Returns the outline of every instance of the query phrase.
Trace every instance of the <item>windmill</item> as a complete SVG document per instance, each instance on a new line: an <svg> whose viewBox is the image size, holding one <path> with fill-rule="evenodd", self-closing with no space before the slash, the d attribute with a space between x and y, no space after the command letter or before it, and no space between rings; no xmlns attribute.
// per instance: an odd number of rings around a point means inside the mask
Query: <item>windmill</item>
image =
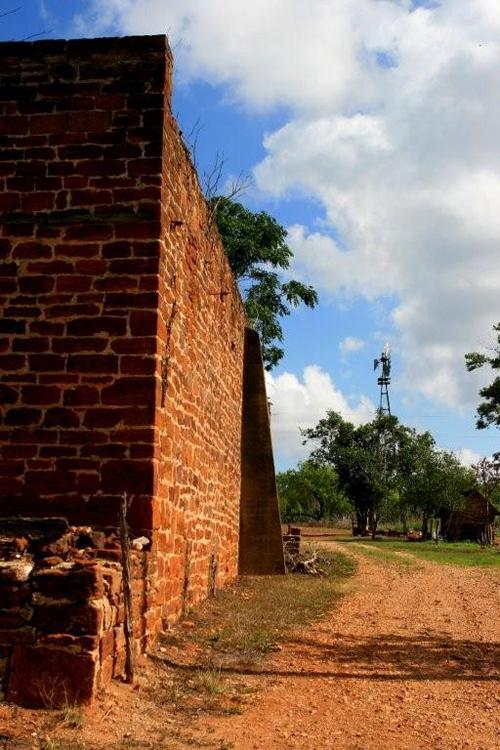
<svg viewBox="0 0 500 750"><path fill-rule="evenodd" d="M378 412L380 417L385 415L387 416L391 416L391 411L389 393L391 366L391 351L390 346L387 342L379 359L374 359L374 371L381 367L381 375L378 377L377 382L380 387L380 399Z"/></svg>

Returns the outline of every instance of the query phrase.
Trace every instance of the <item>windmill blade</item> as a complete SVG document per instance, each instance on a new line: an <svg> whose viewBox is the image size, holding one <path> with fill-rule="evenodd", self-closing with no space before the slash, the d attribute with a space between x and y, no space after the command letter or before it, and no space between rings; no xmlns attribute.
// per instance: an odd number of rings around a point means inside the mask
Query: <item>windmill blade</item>
<svg viewBox="0 0 500 750"><path fill-rule="evenodd" d="M378 359L374 359L374 363L373 368L375 370L377 369L379 364L379 360Z"/></svg>

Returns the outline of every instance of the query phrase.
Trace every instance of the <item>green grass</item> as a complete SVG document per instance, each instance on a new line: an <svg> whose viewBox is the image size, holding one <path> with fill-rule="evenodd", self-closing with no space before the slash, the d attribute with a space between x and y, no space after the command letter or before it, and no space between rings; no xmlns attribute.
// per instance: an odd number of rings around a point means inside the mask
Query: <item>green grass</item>
<svg viewBox="0 0 500 750"><path fill-rule="evenodd" d="M358 540L358 544L356 544L356 551L360 552L370 557L399 567L405 569L409 569L418 567L418 563L413 557L409 557L398 554L399 550L395 550L377 547L376 543L366 544L364 540L362 541Z"/></svg>
<svg viewBox="0 0 500 750"><path fill-rule="evenodd" d="M431 541L421 542L412 542L390 538L380 538L373 540L366 538L353 537L348 538L344 537L336 540L342 543L356 542L384 554L398 551L408 553L416 558L444 564L468 567L495 567L500 566L500 551L498 547L489 547L481 548L479 544L471 542L462 542L458 543L442 542L436 543Z"/></svg>

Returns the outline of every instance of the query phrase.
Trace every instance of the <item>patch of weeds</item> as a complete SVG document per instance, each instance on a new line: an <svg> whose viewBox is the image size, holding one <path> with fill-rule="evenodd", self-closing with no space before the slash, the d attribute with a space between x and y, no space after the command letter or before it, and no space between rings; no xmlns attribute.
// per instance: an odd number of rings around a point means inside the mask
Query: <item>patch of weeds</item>
<svg viewBox="0 0 500 750"><path fill-rule="evenodd" d="M243 711L242 707L237 705L226 707L223 711L224 714L229 716L234 715L242 715Z"/></svg>
<svg viewBox="0 0 500 750"><path fill-rule="evenodd" d="M76 705L67 705L63 708L62 713L62 722L64 726L74 729L82 729L84 725L84 716L83 711L81 707L75 704Z"/></svg>
<svg viewBox="0 0 500 750"><path fill-rule="evenodd" d="M218 750L232 750L235 746L234 742L229 741L222 739L219 741L219 745Z"/></svg>
<svg viewBox="0 0 500 750"><path fill-rule="evenodd" d="M49 736L45 736L40 742L38 746L38 750L85 750L85 746L83 743L70 741L60 740L54 739Z"/></svg>
<svg viewBox="0 0 500 750"><path fill-rule="evenodd" d="M221 674L220 670L209 668L205 669L200 669L197 673L193 682L195 687L202 690L208 694L213 695L221 695L227 691L227 687Z"/></svg>
<svg viewBox="0 0 500 750"><path fill-rule="evenodd" d="M355 561L349 556L321 549L318 560L319 564L327 575L319 577L294 574L272 576L244 577L235 585L219 592L216 598L206 601L193 616L196 626L190 635L207 648L225 655L225 659L242 655L252 660L267 654L274 649L278 641L292 628L307 624L326 612L341 594L341 583L355 571Z"/></svg>

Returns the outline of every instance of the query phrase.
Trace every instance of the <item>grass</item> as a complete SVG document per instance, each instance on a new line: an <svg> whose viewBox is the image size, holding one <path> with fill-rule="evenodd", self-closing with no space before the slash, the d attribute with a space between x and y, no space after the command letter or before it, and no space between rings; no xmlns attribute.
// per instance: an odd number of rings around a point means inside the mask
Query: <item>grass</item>
<svg viewBox="0 0 500 750"><path fill-rule="evenodd" d="M416 558L444 564L468 567L495 567L500 566L500 552L498 547L489 547L481 548L479 544L471 542L461 542L457 543L445 542L436 543L432 541L420 542L412 542L390 538L380 538L373 540L368 538L350 537L341 537L336 540L342 543L354 542L361 544L382 554L391 554L391 552L407 552Z"/></svg>
<svg viewBox="0 0 500 750"><path fill-rule="evenodd" d="M356 551L360 552L368 557L376 559L389 564L397 566L406 570L418 567L417 561L413 557L409 557L398 554L399 550L383 549L376 547L375 544L368 545L364 541L360 541L356 546Z"/></svg>
<svg viewBox="0 0 500 750"><path fill-rule="evenodd" d="M200 689L211 695L221 695L227 691L227 685L226 685L220 670L212 668L205 669L201 668L197 674L194 681L195 687Z"/></svg>
<svg viewBox="0 0 500 750"><path fill-rule="evenodd" d="M308 624L328 611L343 592L343 583L355 572L355 563L351 557L340 553L320 550L318 564L325 572L325 576L290 574L279 576L244 577L233 585L218 592L216 596L205 602L189 615L194 627L177 629L174 633L166 633L162 640L166 647L159 646L159 653L170 652L169 645L175 649L178 661L174 664L167 658L164 672L159 685L151 687L150 696L155 705L186 716L207 713L229 716L241 714L255 689L255 679L260 670L260 663L269 653L280 649L279 642L295 629Z"/></svg>
<svg viewBox="0 0 500 750"><path fill-rule="evenodd" d="M355 561L344 555L321 550L319 565L327 574L323 577L292 574L282 576L246 577L236 585L218 593L217 597L203 604L193 618L196 624L196 632L213 651L253 656L265 654L273 650L279 641L293 628L305 625L324 614L342 593L342 583L354 573Z"/></svg>

